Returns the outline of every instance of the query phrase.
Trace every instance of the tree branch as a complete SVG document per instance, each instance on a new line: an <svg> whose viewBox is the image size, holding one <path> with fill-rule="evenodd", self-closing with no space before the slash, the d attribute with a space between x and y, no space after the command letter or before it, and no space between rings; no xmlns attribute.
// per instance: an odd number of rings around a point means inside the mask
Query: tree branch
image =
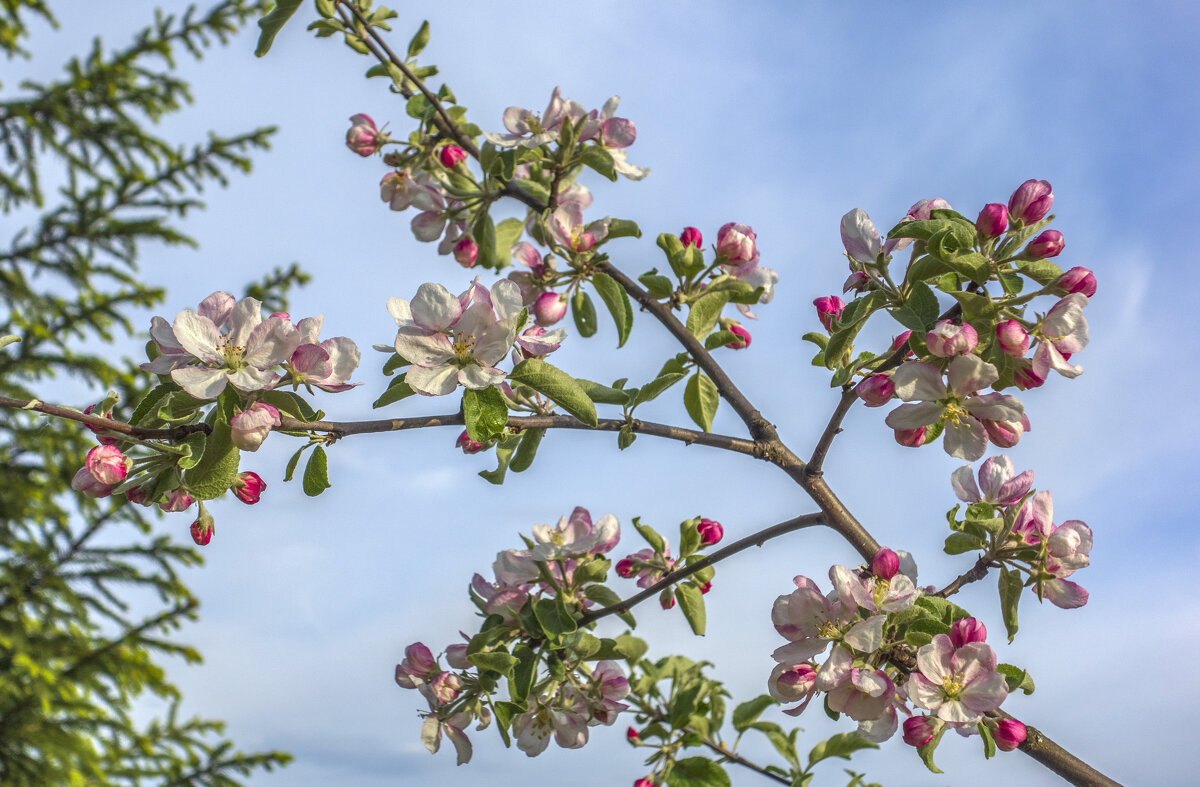
<svg viewBox="0 0 1200 787"><path fill-rule="evenodd" d="M826 523L823 514L815 513L797 517L764 529L732 543L685 567L667 574L660 580L644 590L617 604L586 612L577 622L580 626L611 614L628 611L634 606L670 586L703 569L752 546L759 546L771 539L801 529Z"/></svg>
<svg viewBox="0 0 1200 787"><path fill-rule="evenodd" d="M993 563L993 557L989 554L984 554L978 558L973 567L961 575L941 590L934 594L939 597L946 598L960 590L964 585L984 579Z"/></svg>
<svg viewBox="0 0 1200 787"><path fill-rule="evenodd" d="M86 414L64 407L46 404L36 399L27 401L0 396L0 406L20 410L37 412L54 417L75 421L106 431L138 439L181 440L192 434L199 432L210 434L212 430L211 426L203 423L163 429L148 429L94 415Z"/></svg>
<svg viewBox="0 0 1200 787"><path fill-rule="evenodd" d="M850 409L858 398L852 387L843 389L842 396L817 444L811 457L807 464L807 472L811 475L816 475L822 472L823 463L834 439L841 431L841 423Z"/></svg>

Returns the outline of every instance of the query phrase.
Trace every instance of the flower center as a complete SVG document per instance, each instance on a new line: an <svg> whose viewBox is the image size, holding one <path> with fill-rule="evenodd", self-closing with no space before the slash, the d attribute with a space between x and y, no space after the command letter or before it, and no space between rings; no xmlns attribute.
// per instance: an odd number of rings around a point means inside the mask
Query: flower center
<svg viewBox="0 0 1200 787"><path fill-rule="evenodd" d="M218 341L217 352L225 357L226 365L231 368L236 369L240 368L245 365L242 360L246 350L245 345L237 345L230 343L229 337L221 337Z"/></svg>
<svg viewBox="0 0 1200 787"><path fill-rule="evenodd" d="M465 360L470 358L476 343L476 337L473 333L465 332L454 332L451 336L451 341L453 350L459 359Z"/></svg>
<svg viewBox="0 0 1200 787"><path fill-rule="evenodd" d="M836 639L841 636L841 630L832 620L824 620L818 630L817 637L830 640Z"/></svg>
<svg viewBox="0 0 1200 787"><path fill-rule="evenodd" d="M944 402L941 419L949 425L957 426L966 422L970 417L969 412L958 399L951 399Z"/></svg>
<svg viewBox="0 0 1200 787"><path fill-rule="evenodd" d="M942 687L942 692L946 700L954 701L960 699L965 687L965 678L963 673L956 671L947 676L943 682Z"/></svg>

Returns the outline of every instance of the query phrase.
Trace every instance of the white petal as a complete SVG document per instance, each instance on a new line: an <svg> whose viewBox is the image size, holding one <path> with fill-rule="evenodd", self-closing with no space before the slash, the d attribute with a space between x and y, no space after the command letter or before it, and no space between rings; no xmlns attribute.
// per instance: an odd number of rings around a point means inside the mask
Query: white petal
<svg viewBox="0 0 1200 787"><path fill-rule="evenodd" d="M458 379L465 386L472 389L482 389L501 382L505 379L506 373L493 367L476 365L471 365L459 370Z"/></svg>
<svg viewBox="0 0 1200 787"><path fill-rule="evenodd" d="M414 390L424 395L433 396L445 395L451 393L457 388L458 378L458 369L451 364L443 364L435 367L413 366L406 372L405 381Z"/></svg>
<svg viewBox="0 0 1200 787"><path fill-rule="evenodd" d="M212 369L203 367L192 366L171 371L171 378L190 395L198 399L207 400L216 398L224 389L228 381L226 371L222 369Z"/></svg>
<svg viewBox="0 0 1200 787"><path fill-rule="evenodd" d="M453 295L441 284L425 283L420 286L410 305L414 321L424 328L435 331L442 331L454 324L462 314L462 308L458 298Z"/></svg>
<svg viewBox="0 0 1200 787"><path fill-rule="evenodd" d="M969 465L963 465L952 473L951 481L956 497L965 502L969 503L978 502L981 498L980 491L976 484L973 472Z"/></svg>
<svg viewBox="0 0 1200 787"><path fill-rule="evenodd" d="M948 388L959 395L975 392L992 385L999 377L999 373L993 365L974 355L955 356L948 368Z"/></svg>
<svg viewBox="0 0 1200 787"><path fill-rule="evenodd" d="M442 364L454 355L452 344L445 334L428 331L416 325L399 328L394 344L395 351L412 364L430 367Z"/></svg>
<svg viewBox="0 0 1200 787"><path fill-rule="evenodd" d="M219 332L211 320L200 316L189 309L179 313L175 319L172 330L177 341L184 350L208 364L218 364L223 362L223 358L217 354L216 349L221 339Z"/></svg>
<svg viewBox="0 0 1200 787"><path fill-rule="evenodd" d="M904 363L897 369L892 378L897 396L903 401L909 402L918 401L935 401L945 398L947 391L940 371L934 365L924 362L910 361Z"/></svg>

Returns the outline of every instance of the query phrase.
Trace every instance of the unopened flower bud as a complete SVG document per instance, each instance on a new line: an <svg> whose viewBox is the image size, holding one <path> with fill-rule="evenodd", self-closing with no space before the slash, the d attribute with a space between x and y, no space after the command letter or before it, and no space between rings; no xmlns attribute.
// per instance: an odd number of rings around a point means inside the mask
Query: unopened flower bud
<svg viewBox="0 0 1200 787"><path fill-rule="evenodd" d="M636 780L633 787L656 787L655 783L651 779L647 777L643 777Z"/></svg>
<svg viewBox="0 0 1200 787"><path fill-rule="evenodd" d="M447 144L440 149L439 154L439 159L443 166L449 169L453 169L466 159L467 155L461 147L451 144Z"/></svg>
<svg viewBox="0 0 1200 787"><path fill-rule="evenodd" d="M711 590L712 586L712 581L705 581L700 587L700 591L702 595L707 593Z"/></svg>
<svg viewBox="0 0 1200 787"><path fill-rule="evenodd" d="M666 588L660 595L660 605L663 610L668 610L674 607L676 603L674 592L672 588Z"/></svg>
<svg viewBox="0 0 1200 787"><path fill-rule="evenodd" d="M459 676L451 672L443 671L438 674L431 683L431 688L434 695L441 703L448 703L454 700L460 693L462 686L462 681Z"/></svg>
<svg viewBox="0 0 1200 787"><path fill-rule="evenodd" d="M255 402L250 408L233 416L230 422L232 441L237 448L247 451L256 452L273 427L281 426L280 412L274 407L262 402Z"/></svg>
<svg viewBox="0 0 1200 787"><path fill-rule="evenodd" d="M899 571L899 558L896 552L886 547L878 550L872 559L871 564L871 571L872 575L879 579L888 580L892 579Z"/></svg>
<svg viewBox="0 0 1200 787"><path fill-rule="evenodd" d="M476 264L478 256L478 246L474 240L468 236L464 236L455 243L453 250L453 255L456 261L464 268L471 268Z"/></svg>
<svg viewBox="0 0 1200 787"><path fill-rule="evenodd" d="M125 479L133 464L132 460L113 445L101 445L91 449L86 456L85 467L101 484L115 486Z"/></svg>
<svg viewBox="0 0 1200 787"><path fill-rule="evenodd" d="M724 224L718 231L717 246L717 255L724 258L723 264L738 266L758 259L758 252L756 246L756 234L752 228L747 225L732 223Z"/></svg>
<svg viewBox="0 0 1200 787"><path fill-rule="evenodd" d="M998 323L996 327L997 339L1001 348L1005 353L1014 358L1023 358L1029 349L1030 343L1030 337L1019 322L1015 320L1009 320Z"/></svg>
<svg viewBox="0 0 1200 787"><path fill-rule="evenodd" d="M845 308L845 304L842 299L836 296L825 296L814 299L813 303L816 308L818 317L826 331L832 332L833 328L833 322L840 318Z"/></svg>
<svg viewBox="0 0 1200 787"><path fill-rule="evenodd" d="M872 374L859 382L854 391L860 400L868 407L878 407L886 404L894 397L895 387L890 375L883 374Z"/></svg>
<svg viewBox="0 0 1200 787"><path fill-rule="evenodd" d="M680 240L684 247L693 246L697 248L701 248L703 244L703 238L700 230L694 227L689 226L684 228L680 235Z"/></svg>
<svg viewBox="0 0 1200 787"><path fill-rule="evenodd" d="M112 494L116 484L107 484L100 481L84 466L79 469L70 482L70 487L76 491L93 498L102 498Z"/></svg>
<svg viewBox="0 0 1200 787"><path fill-rule="evenodd" d="M950 320L942 320L937 322L931 331L926 334L925 340L930 353L936 356L946 358L970 354L978 344L978 335L974 327L965 322L960 325L956 324Z"/></svg>
<svg viewBox="0 0 1200 787"><path fill-rule="evenodd" d="M636 572L636 568L633 560L627 557L617 561L615 568L616 573L623 578L631 578Z"/></svg>
<svg viewBox="0 0 1200 787"><path fill-rule="evenodd" d="M913 716L903 721L903 741L915 747L920 747L930 742L936 734L941 725L940 721L932 717L924 716Z"/></svg>
<svg viewBox="0 0 1200 787"><path fill-rule="evenodd" d="M976 642L985 642L987 634L986 627L982 622L972 617L956 620L951 626L949 636L955 648L960 648L969 643Z"/></svg>
<svg viewBox="0 0 1200 787"><path fill-rule="evenodd" d="M447 646L445 653L447 662L452 668L462 670L470 669L471 665L467 657L466 652L468 647L466 643L458 643Z"/></svg>
<svg viewBox="0 0 1200 787"><path fill-rule="evenodd" d="M1032 362L1020 359L1014 364L1013 377L1015 384L1023 390L1027 390L1039 387L1045 383L1045 375L1039 375L1033 368Z"/></svg>
<svg viewBox="0 0 1200 787"><path fill-rule="evenodd" d="M723 528L720 523L703 517L697 525L697 530L700 536L701 544L706 545L713 545L721 541L723 537Z"/></svg>
<svg viewBox="0 0 1200 787"><path fill-rule="evenodd" d="M751 344L752 338L750 333L745 327L738 323L732 323L725 329L732 333L740 338L723 345L728 348L738 350L747 348Z"/></svg>
<svg viewBox="0 0 1200 787"><path fill-rule="evenodd" d="M1023 433L1031 430L1031 425L1027 415L1023 415L1020 421L1004 421L986 420L982 422L989 440L999 448L1010 448L1018 444Z"/></svg>
<svg viewBox="0 0 1200 787"><path fill-rule="evenodd" d="M209 543L215 530L215 524L213 518L201 502L199 509L199 513L198 518L190 525L190 533L193 540L198 546L204 546Z"/></svg>
<svg viewBox="0 0 1200 787"><path fill-rule="evenodd" d="M261 494L268 486L256 472L248 471L239 473L232 487L235 496L245 504L254 504L259 502Z"/></svg>
<svg viewBox="0 0 1200 787"><path fill-rule="evenodd" d="M114 445L120 441L117 438L100 435L103 429L90 425L86 425L88 429L97 434L97 441L102 445ZM87 407L84 411L85 414L94 414L108 420L112 420L110 412L100 412L96 413L92 412L98 407L94 404Z"/></svg>
<svg viewBox="0 0 1200 787"><path fill-rule="evenodd" d="M861 293L865 291L869 288L870 278L867 274L861 271L853 271L845 281L843 287L843 294L852 291L856 293Z"/></svg>
<svg viewBox="0 0 1200 787"><path fill-rule="evenodd" d="M565 315L567 310L567 298L551 291L540 294L533 304L532 311L538 324L545 326L553 325L560 321Z"/></svg>
<svg viewBox="0 0 1200 787"><path fill-rule="evenodd" d="M898 444L908 447L920 447L925 441L927 426L922 426L914 429L898 429L894 430L895 439Z"/></svg>
<svg viewBox="0 0 1200 787"><path fill-rule="evenodd" d="M892 351L895 351L906 345L911 337L912 331L908 330L893 338L891 346ZM907 353L906 357L913 354L911 347Z"/></svg>
<svg viewBox="0 0 1200 787"><path fill-rule="evenodd" d="M1062 233L1056 230L1046 230L1033 239L1026 247L1023 255L1029 258L1038 259L1052 258L1059 255L1065 246L1065 242Z"/></svg>
<svg viewBox="0 0 1200 787"><path fill-rule="evenodd" d="M1011 196L1008 205L1008 210L1013 220L1019 220L1027 224L1039 221L1048 214L1052 206L1054 197L1051 185L1048 181L1031 179L1021 184Z"/></svg>
<svg viewBox="0 0 1200 787"><path fill-rule="evenodd" d="M163 502L159 503L160 510L167 513L183 511L190 507L194 501L192 497L184 489L176 489L166 493L166 498Z"/></svg>
<svg viewBox="0 0 1200 787"><path fill-rule="evenodd" d="M464 454L473 454L481 452L485 449L485 445L470 438L467 430L463 430L457 439L455 445L462 450Z"/></svg>
<svg viewBox="0 0 1200 787"><path fill-rule="evenodd" d="M125 491L125 495L128 502L140 505L148 505L149 503L145 485L140 485Z"/></svg>
<svg viewBox="0 0 1200 787"><path fill-rule="evenodd" d="M1097 287L1096 279L1092 271L1084 267L1077 266L1068 270L1058 279L1056 286L1069 294L1080 293L1090 298L1095 294Z"/></svg>
<svg viewBox="0 0 1200 787"><path fill-rule="evenodd" d="M980 212L975 225L980 235L986 238L1000 237L1006 231L1008 224L1008 211L1005 205L1000 203L989 203Z"/></svg>
<svg viewBox="0 0 1200 787"><path fill-rule="evenodd" d="M639 740L640 735L636 729L631 726L627 728L626 736L627 740L632 744Z"/></svg>
<svg viewBox="0 0 1200 787"><path fill-rule="evenodd" d="M360 113L350 117L352 125L346 136L346 145L353 152L363 157L369 157L379 150L386 139L386 135L380 134L374 122L368 115Z"/></svg>
<svg viewBox="0 0 1200 787"><path fill-rule="evenodd" d="M1017 749L1027 738L1027 728L1023 723L1015 719L1001 719L998 723L997 729L993 733L993 738L998 748L1003 751L1011 751Z"/></svg>

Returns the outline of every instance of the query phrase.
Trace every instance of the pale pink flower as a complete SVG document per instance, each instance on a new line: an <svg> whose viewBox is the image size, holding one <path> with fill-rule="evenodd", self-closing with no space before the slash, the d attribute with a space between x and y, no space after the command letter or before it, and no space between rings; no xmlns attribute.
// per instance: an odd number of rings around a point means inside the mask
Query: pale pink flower
<svg viewBox="0 0 1200 787"><path fill-rule="evenodd" d="M1023 358L1030 346L1030 337L1021 324L1015 320L1007 320L997 324L996 328L997 338L1001 348L1005 353L1014 358Z"/></svg>
<svg viewBox="0 0 1200 787"><path fill-rule="evenodd" d="M831 710L845 714L856 721L867 722L876 720L884 716L892 701L895 691L893 683L883 670L872 670L860 668L851 668L840 684L828 691L827 701Z"/></svg>
<svg viewBox="0 0 1200 787"><path fill-rule="evenodd" d="M301 343L292 354L286 366L293 389L300 385L315 386L327 392L342 392L362 384L348 382L360 362L361 354L356 344L348 337L335 337L320 342L319 335L323 322L323 314L315 317L302 319L297 326Z"/></svg>
<svg viewBox="0 0 1200 787"><path fill-rule="evenodd" d="M1033 357L1032 372L1044 379L1052 369L1070 379L1083 373L1083 367L1067 363L1067 357L1084 349L1088 343L1088 324L1082 310L1088 303L1088 297L1079 292L1067 296L1055 304L1035 328L1034 334L1040 340Z"/></svg>
<svg viewBox="0 0 1200 787"><path fill-rule="evenodd" d="M418 642L406 647L404 659L395 667L395 681L403 688L416 688L432 681L441 671L430 649L422 643Z"/></svg>
<svg viewBox="0 0 1200 787"><path fill-rule="evenodd" d="M600 724L611 725L615 722L619 713L629 708L628 704L619 702L630 694L630 685L618 662L603 660L598 662L593 670L590 681L585 688L586 692L585 700L590 711L589 726Z"/></svg>
<svg viewBox="0 0 1200 787"><path fill-rule="evenodd" d="M512 148L516 147L535 148L553 141L557 135L559 126L566 115L566 104L562 98L560 88L555 86L545 112L540 115L524 108L511 106L506 109L503 115L503 123L509 134L482 133L488 141L500 148Z"/></svg>
<svg viewBox="0 0 1200 787"><path fill-rule="evenodd" d="M816 693L815 687L817 672L813 663L806 661L795 664L777 663L768 679L768 693L779 702L785 704L800 702L799 706L783 710L787 715L799 715L806 707Z"/></svg>
<svg viewBox="0 0 1200 787"><path fill-rule="evenodd" d="M369 157L379 150L387 140L386 134L381 134L373 121L368 115L360 113L351 116L350 120L352 124L346 135L346 145L353 152L363 157Z"/></svg>
<svg viewBox="0 0 1200 787"><path fill-rule="evenodd" d="M926 343L930 353L938 357L945 358L972 353L978 343L978 335L974 327L968 323L956 324L950 320L942 320L937 322L931 331L926 334Z"/></svg>
<svg viewBox="0 0 1200 787"><path fill-rule="evenodd" d="M913 673L908 684L908 696L916 706L934 712L942 721L956 723L976 723L987 713L997 709L1007 696L1007 686L1003 675L995 671L996 657L991 647L982 642L970 642L957 649L948 635L938 633L932 641L918 650L917 661L919 672Z"/></svg>
<svg viewBox="0 0 1200 787"><path fill-rule="evenodd" d="M845 252L852 261L867 265L875 265L882 250L882 240L878 231L866 212L856 207L841 218L840 233Z"/></svg>
<svg viewBox="0 0 1200 787"><path fill-rule="evenodd" d="M556 526L536 524L532 528L532 533L536 542L531 551L534 561L546 561L588 555L600 555L612 550L620 541L620 530L618 520L612 514L604 515L593 525L589 511L577 506L570 515L561 517Z"/></svg>
<svg viewBox="0 0 1200 787"><path fill-rule="evenodd" d="M531 702L531 710L514 717L512 731L518 747L530 757L536 756L547 748L551 734L561 748L580 748L588 742L588 731L586 705L578 700L565 707L553 707L541 701Z"/></svg>
<svg viewBox="0 0 1200 787"><path fill-rule="evenodd" d="M449 739L456 749L456 764L461 765L469 762L473 754L473 748L463 729L474 719L469 711L463 711L443 721L435 715L429 715L422 724L421 737L423 745L432 753L436 753L439 749L443 733Z"/></svg>
<svg viewBox="0 0 1200 787"><path fill-rule="evenodd" d="M408 170L388 172L380 181L380 192L382 201L386 202L392 211L403 211L412 206L423 212L441 211L445 206L445 202L438 188L428 182L424 175L413 176Z"/></svg>
<svg viewBox="0 0 1200 787"><path fill-rule="evenodd" d="M281 417L277 408L262 402L256 402L246 410L234 415L230 421L232 442L239 449L252 452L257 450L273 428L281 425Z"/></svg>
<svg viewBox="0 0 1200 787"><path fill-rule="evenodd" d="M854 390L859 399L868 407L878 407L887 404L893 397L895 393L895 387L890 375L882 374L871 374L858 383Z"/></svg>
<svg viewBox="0 0 1200 787"><path fill-rule="evenodd" d="M1017 475L1010 457L1003 455L996 455L984 461L978 471L978 486L973 476L969 465L964 465L953 472L951 480L952 486L957 497L967 503L986 502L1008 507L1019 501L1029 491L1034 481L1034 473L1030 469Z"/></svg>
<svg viewBox="0 0 1200 787"><path fill-rule="evenodd" d="M1012 194L1008 203L1008 210L1013 220L1019 220L1027 224L1035 223L1048 214L1052 206L1054 197L1051 185L1048 181L1031 179L1021 184Z"/></svg>
<svg viewBox="0 0 1200 787"><path fill-rule="evenodd" d="M140 366L142 370L155 374L168 374L175 369L188 364L195 360L194 356L181 345L175 335L170 323L160 317L154 316L151 322L150 335L160 354L153 360ZM198 306L197 312L200 316L208 318L219 329L225 328L232 313L236 300L231 294L221 291L216 291L207 296Z"/></svg>

